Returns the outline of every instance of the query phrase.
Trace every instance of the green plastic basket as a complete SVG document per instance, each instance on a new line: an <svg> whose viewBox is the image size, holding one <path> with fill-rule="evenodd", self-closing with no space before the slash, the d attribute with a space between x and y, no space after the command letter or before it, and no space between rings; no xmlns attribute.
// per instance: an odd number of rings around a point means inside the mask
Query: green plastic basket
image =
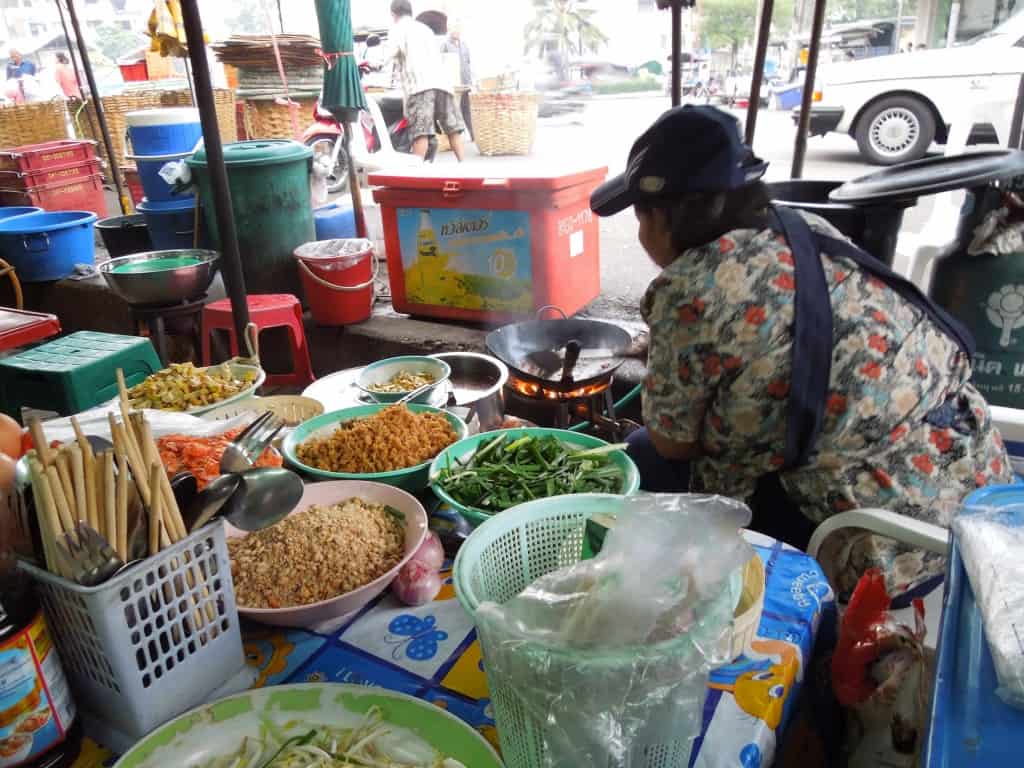
<svg viewBox="0 0 1024 768"><path fill-rule="evenodd" d="M596 514L616 515L621 511L624 497L610 494L579 494L542 499L515 507L482 523L462 545L454 562L454 589L461 606L476 620L476 609L484 602L505 603L542 576L583 560L587 519ZM523 690L550 685L553 675L569 690L592 685L599 688L608 676L624 668L644 669L646 674L685 687L691 696L703 701L707 677L696 673L704 658L691 636L684 635L656 645L608 651L563 650L538 643L517 643L516 683ZM547 744L559 735L542 712L525 702L513 687L487 673L503 757L507 768L544 768L552 763ZM685 768L689 759L692 739L681 736L675 725L686 716L697 717L689 700L669 702L651 710L631 751L629 765L638 768ZM488 648L489 638L480 632L484 659L495 657L494 650ZM720 608L728 612L729 595L723 591Z"/></svg>
<svg viewBox="0 0 1024 768"><path fill-rule="evenodd" d="M605 440L586 434L561 429L531 427L487 432L465 438L447 447L434 460L430 469L431 489L442 501L475 525L480 524L499 514L461 504L448 494L435 479L443 468L474 453L481 444L505 433L508 444L523 436L545 437L554 436L563 443L582 449L598 448L609 444ZM639 471L632 459L623 451L614 451L608 456L612 463L622 471L623 479L619 492L623 495L636 493L640 486Z"/></svg>

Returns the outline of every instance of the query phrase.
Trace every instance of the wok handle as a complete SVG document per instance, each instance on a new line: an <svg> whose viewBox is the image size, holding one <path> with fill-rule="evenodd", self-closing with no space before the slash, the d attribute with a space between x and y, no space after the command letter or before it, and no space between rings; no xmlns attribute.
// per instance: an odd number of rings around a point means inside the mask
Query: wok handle
<svg viewBox="0 0 1024 768"><path fill-rule="evenodd" d="M548 310L558 313L562 319L568 319L568 315L562 309L555 305L544 305L536 310L536 315L537 319L543 319L543 314Z"/></svg>

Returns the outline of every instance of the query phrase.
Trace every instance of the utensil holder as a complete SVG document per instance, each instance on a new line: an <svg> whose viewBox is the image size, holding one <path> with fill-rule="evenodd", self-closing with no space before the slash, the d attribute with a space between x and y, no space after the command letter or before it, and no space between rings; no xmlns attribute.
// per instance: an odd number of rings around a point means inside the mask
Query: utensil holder
<svg viewBox="0 0 1024 768"><path fill-rule="evenodd" d="M214 522L100 585L88 589L25 563L19 565L33 576L77 704L136 740L160 724L201 703L241 669L244 663L238 616L223 525Z"/></svg>

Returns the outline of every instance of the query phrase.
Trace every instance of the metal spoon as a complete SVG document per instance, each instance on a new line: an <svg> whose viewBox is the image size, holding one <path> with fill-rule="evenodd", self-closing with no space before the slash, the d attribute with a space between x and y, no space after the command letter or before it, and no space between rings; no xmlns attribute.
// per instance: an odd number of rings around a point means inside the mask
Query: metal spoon
<svg viewBox="0 0 1024 768"><path fill-rule="evenodd" d="M295 472L282 468L254 468L238 475L240 481L237 489L220 512L232 525L241 530L250 532L271 526L289 514L298 504L303 495L304 487L301 479Z"/></svg>
<svg viewBox="0 0 1024 768"><path fill-rule="evenodd" d="M201 491L194 498L185 510L183 517L186 527L189 532L195 531L213 519L239 487L241 480L239 475L229 474L216 477Z"/></svg>

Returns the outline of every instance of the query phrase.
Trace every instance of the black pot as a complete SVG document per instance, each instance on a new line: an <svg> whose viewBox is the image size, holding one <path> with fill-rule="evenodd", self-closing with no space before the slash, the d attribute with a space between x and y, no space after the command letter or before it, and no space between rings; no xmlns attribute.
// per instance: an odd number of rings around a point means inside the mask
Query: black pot
<svg viewBox="0 0 1024 768"><path fill-rule="evenodd" d="M917 203L912 197L902 201L886 200L884 205L857 204L832 202L828 197L831 192L841 186L842 182L811 180L790 180L766 184L773 202L792 208L807 211L823 218L873 256L891 266L893 262L897 240L905 209Z"/></svg>
<svg viewBox="0 0 1024 768"><path fill-rule="evenodd" d="M153 250L148 228L142 214L106 218L99 221L95 225L111 258L129 255Z"/></svg>

